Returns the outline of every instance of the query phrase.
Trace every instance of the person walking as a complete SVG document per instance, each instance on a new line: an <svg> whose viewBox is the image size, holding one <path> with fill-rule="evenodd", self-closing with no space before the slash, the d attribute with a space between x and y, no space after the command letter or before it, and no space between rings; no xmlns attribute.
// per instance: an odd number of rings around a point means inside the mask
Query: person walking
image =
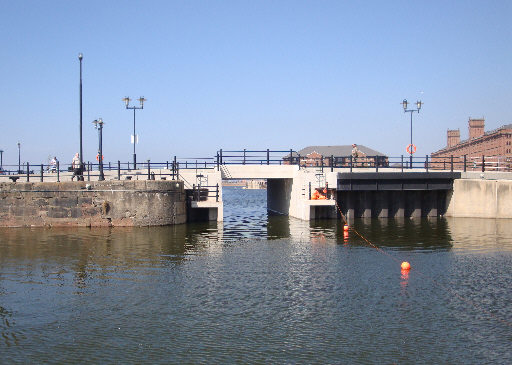
<svg viewBox="0 0 512 365"><path fill-rule="evenodd" d="M72 166L73 174L71 180L73 181L75 176L77 176L77 181L81 180L80 179L81 172L80 163L79 153L76 153L73 158L72 162Z"/></svg>

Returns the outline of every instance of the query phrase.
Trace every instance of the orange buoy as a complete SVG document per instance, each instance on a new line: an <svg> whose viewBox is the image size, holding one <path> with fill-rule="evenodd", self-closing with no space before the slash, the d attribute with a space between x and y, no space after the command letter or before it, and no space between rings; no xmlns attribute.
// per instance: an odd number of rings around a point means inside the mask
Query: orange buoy
<svg viewBox="0 0 512 365"><path fill-rule="evenodd" d="M403 270L410 270L410 266L411 267L409 263L410 262L405 261L403 263L402 261L401 268Z"/></svg>
<svg viewBox="0 0 512 365"><path fill-rule="evenodd" d="M344 226L344 231L348 231L349 229L349 227L346 223Z"/></svg>

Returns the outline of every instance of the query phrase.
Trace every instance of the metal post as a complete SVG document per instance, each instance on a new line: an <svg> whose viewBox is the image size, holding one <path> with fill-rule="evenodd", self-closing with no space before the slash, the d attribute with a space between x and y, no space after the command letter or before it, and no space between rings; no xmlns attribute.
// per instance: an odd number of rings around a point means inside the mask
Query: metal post
<svg viewBox="0 0 512 365"><path fill-rule="evenodd" d="M169 163L170 162L166 161L166 168L168 171L169 167Z"/></svg>
<svg viewBox="0 0 512 365"><path fill-rule="evenodd" d="M466 166L467 160L467 155L462 156L464 157L463 161L464 165L463 170L465 173L467 168Z"/></svg>
<svg viewBox="0 0 512 365"><path fill-rule="evenodd" d="M220 163L222 166L223 162L222 149L220 149Z"/></svg>
<svg viewBox="0 0 512 365"><path fill-rule="evenodd" d="M401 172L403 172L404 166L403 167L404 163L404 157L405 156L401 155Z"/></svg>
<svg viewBox="0 0 512 365"><path fill-rule="evenodd" d="M350 172L354 171L353 170L353 157L351 154L350 159L350 163L349 161L350 168Z"/></svg>
<svg viewBox="0 0 512 365"><path fill-rule="evenodd" d="M321 171L323 174L324 170L324 157L325 156L321 155Z"/></svg>
<svg viewBox="0 0 512 365"><path fill-rule="evenodd" d="M148 172L148 180L150 180L150 160L147 160Z"/></svg>
<svg viewBox="0 0 512 365"><path fill-rule="evenodd" d="M311 182L309 182L309 193L308 200L311 200Z"/></svg>
<svg viewBox="0 0 512 365"><path fill-rule="evenodd" d="M87 164L88 168L87 169L87 178L89 182L90 180L90 176L91 164L89 161Z"/></svg>
<svg viewBox="0 0 512 365"><path fill-rule="evenodd" d="M195 184L193 184L193 189L192 200L195 201L196 195L195 188Z"/></svg>
<svg viewBox="0 0 512 365"><path fill-rule="evenodd" d="M104 176L103 167L103 163L102 144L102 135L103 123L98 123L99 127L98 132L99 130L99 149L98 153L99 173L99 181L103 181L105 180Z"/></svg>
<svg viewBox="0 0 512 365"><path fill-rule="evenodd" d="M482 157L482 172L485 172L485 158L483 154Z"/></svg>
<svg viewBox="0 0 512 365"><path fill-rule="evenodd" d="M136 144L137 140L135 128L136 119L135 114L136 109L137 108L133 107L133 124L134 132L133 139L134 137L133 155L133 159L134 169L136 169Z"/></svg>
<svg viewBox="0 0 512 365"><path fill-rule="evenodd" d="M220 201L219 200L219 185L217 182L216 187L216 202Z"/></svg>
<svg viewBox="0 0 512 365"><path fill-rule="evenodd" d="M244 147L243 154L243 165L247 164L246 163L246 150Z"/></svg>
<svg viewBox="0 0 512 365"><path fill-rule="evenodd" d="M108 163L109 169L110 172L111 170L111 162Z"/></svg>
<svg viewBox="0 0 512 365"><path fill-rule="evenodd" d="M43 164L41 164L40 175L40 182L43 182Z"/></svg>
<svg viewBox="0 0 512 365"><path fill-rule="evenodd" d="M118 180L121 180L121 169L120 162L118 159L118 168L117 166L118 174Z"/></svg>
<svg viewBox="0 0 512 365"><path fill-rule="evenodd" d="M412 170L413 164L413 148L412 135L413 137L412 128L412 117L413 111L411 111L410 114L410 126L411 124L410 130L411 134L410 139L411 139L410 146L410 167Z"/></svg>
<svg viewBox="0 0 512 365"><path fill-rule="evenodd" d="M377 173L378 171L378 167L379 169L378 162L378 156L375 156L374 159L374 163L376 171Z"/></svg>
<svg viewBox="0 0 512 365"><path fill-rule="evenodd" d="M267 150L267 165L271 164L270 163L270 153L268 148Z"/></svg>
<svg viewBox="0 0 512 365"><path fill-rule="evenodd" d="M79 163L79 175L77 176L77 180L82 181L83 181L83 155L82 132L82 64L83 54L79 52L78 58L79 56L80 68L80 72L79 95L79 109L80 114L79 127L80 140Z"/></svg>
<svg viewBox="0 0 512 365"><path fill-rule="evenodd" d="M334 166L334 157L332 154L330 158L331 172L333 172Z"/></svg>
<svg viewBox="0 0 512 365"><path fill-rule="evenodd" d="M60 164L58 160L57 160L56 164L57 170L57 182L60 182Z"/></svg>
<svg viewBox="0 0 512 365"><path fill-rule="evenodd" d="M26 165L27 167L26 176L26 181L29 182L29 163L27 161Z"/></svg>
<svg viewBox="0 0 512 365"><path fill-rule="evenodd" d="M425 165L426 171L427 173L429 170L429 166L428 155L426 155Z"/></svg>
<svg viewBox="0 0 512 365"><path fill-rule="evenodd" d="M217 171L221 170L220 169L219 162L220 162L219 157L219 151L217 151L216 157L216 161Z"/></svg>
<svg viewBox="0 0 512 365"><path fill-rule="evenodd" d="M451 155L450 158L450 169L452 173L454 169L453 162L453 155Z"/></svg>

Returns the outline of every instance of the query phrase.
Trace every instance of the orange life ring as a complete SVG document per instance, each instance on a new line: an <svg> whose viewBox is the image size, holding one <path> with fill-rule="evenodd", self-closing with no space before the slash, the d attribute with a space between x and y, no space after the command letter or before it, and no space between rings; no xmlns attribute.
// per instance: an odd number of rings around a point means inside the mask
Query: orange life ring
<svg viewBox="0 0 512 365"><path fill-rule="evenodd" d="M409 144L406 149L407 153L412 154L414 154L416 151L416 146L413 144Z"/></svg>
<svg viewBox="0 0 512 365"><path fill-rule="evenodd" d="M97 154L96 159L98 162L99 160L99 154ZM103 162L104 157L102 154L101 159Z"/></svg>

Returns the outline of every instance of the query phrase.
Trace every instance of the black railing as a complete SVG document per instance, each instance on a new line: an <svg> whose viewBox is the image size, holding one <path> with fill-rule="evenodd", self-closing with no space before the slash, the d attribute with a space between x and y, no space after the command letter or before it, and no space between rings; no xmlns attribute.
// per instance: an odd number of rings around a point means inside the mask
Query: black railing
<svg viewBox="0 0 512 365"><path fill-rule="evenodd" d="M455 156L437 157L429 156L419 157L401 156L397 157L377 156L303 156L292 150L266 150L219 151L215 158L178 158L174 156L171 161L161 162L152 162L148 160L142 163L137 163L137 170L133 170L133 165L129 162L105 162L103 166L104 172L117 171L109 174L111 178L128 179L138 178L151 180L160 179L178 179L181 170L200 169L220 169L220 165L297 165L301 168L314 168L323 171L331 171L341 168L350 170L373 169L377 171L388 169L398 169L402 171L413 170L476 171L480 172L491 171L512 171L512 158L491 156ZM4 165L0 170L0 176L7 176L13 181L19 180L34 181L55 181L68 180L73 174L73 167L69 164L57 164L37 164L25 163L21 165ZM85 162L83 172L84 178L88 181L99 179L99 163Z"/></svg>
<svg viewBox="0 0 512 365"><path fill-rule="evenodd" d="M199 185L193 184L192 195L191 197L192 201L206 201L210 199L208 198L215 198L216 202L218 202L220 193L219 185L217 184L213 186Z"/></svg>

